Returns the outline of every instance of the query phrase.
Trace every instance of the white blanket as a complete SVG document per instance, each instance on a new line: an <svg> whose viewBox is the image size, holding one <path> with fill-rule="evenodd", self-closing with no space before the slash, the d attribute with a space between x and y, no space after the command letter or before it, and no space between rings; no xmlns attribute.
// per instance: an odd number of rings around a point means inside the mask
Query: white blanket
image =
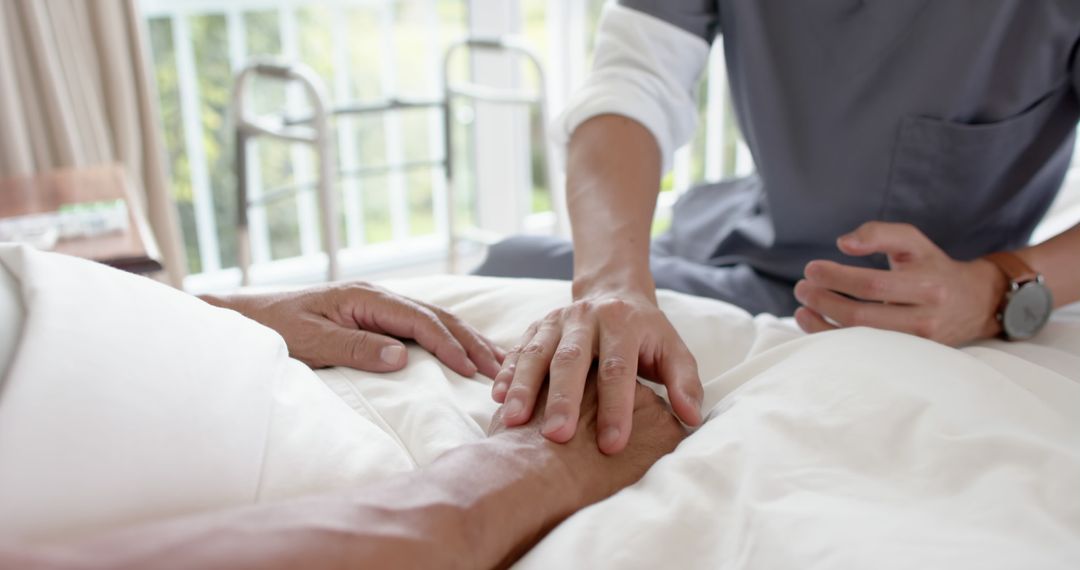
<svg viewBox="0 0 1080 570"><path fill-rule="evenodd" d="M858 329L806 337L781 320L751 317L725 304L662 292L661 302L699 360L710 420L636 485L570 518L518 564L523 568L1080 568L1080 318L1060 315L1034 343L1013 344L991 341L959 351L898 334ZM382 377L339 368L314 374L285 357L279 337L255 324L141 279L55 256L0 249L0 260L21 278L29 311L25 336L0 401L0 534L33 538L65 537L162 516L361 484L430 462L446 449L481 438L496 406L488 399L489 381L459 378L418 349L411 349L409 369ZM397 291L450 306L499 342L509 346L529 322L569 299L566 283L443 277L389 283Z"/></svg>

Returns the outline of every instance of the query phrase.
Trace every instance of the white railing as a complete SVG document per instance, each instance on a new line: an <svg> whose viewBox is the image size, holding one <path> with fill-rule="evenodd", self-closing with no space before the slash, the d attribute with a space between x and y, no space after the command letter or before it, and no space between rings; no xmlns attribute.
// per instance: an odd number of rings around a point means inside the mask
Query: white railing
<svg viewBox="0 0 1080 570"><path fill-rule="evenodd" d="M178 103L182 136L171 154L188 158L174 163L174 176L189 181L193 228L188 228L189 249L198 251L189 289L214 289L239 284L239 273L224 252L230 252L232 218L222 214L222 204L233 200L233 185L209 159L205 141L229 125L206 121L207 94L200 91L201 64L192 25L213 18L224 21L221 50L232 70L238 69L253 55L274 55L306 62L322 72L336 103L358 100L357 84L375 84L381 97L437 97L442 47L463 35L525 35L546 61L549 105L557 113L586 76L593 29L601 0L228 0L140 0L145 19L155 24L168 23L173 58L156 64L174 67L176 78L174 97ZM346 172L388 166L384 184L385 219L375 220L391 227L387 239L368 240L371 206L365 179L345 176L341 181L345 271L351 274L438 260L445 252L439 210L455 206L443 202L445 173L436 165L425 176L435 226L425 233L410 227L414 212L411 197L418 179L405 153L411 138L426 137L434 160L440 158L443 124L437 112L430 112L423 133L408 130L400 113L388 113L379 124L384 151L375 165L364 161L360 149L364 142L351 118L341 122L337 128L339 166ZM549 227L552 215L533 212L527 190L533 186L528 118L520 111L476 106L473 115L474 183L470 189L477 226L503 233ZM702 179L714 180L752 170L752 162L731 123L722 48L719 42L710 61L702 125L707 135L678 152L661 204L661 216L672 204L676 194ZM290 203L296 214L291 256L274 256L275 232L282 238L264 209L253 209L250 216L253 278L256 282L316 280L325 262L319 243L317 208L313 192L300 192ZM371 41L370 66L359 69L351 49L357 32L349 28L351 16L361 12L373 18L376 40ZM248 22L251 15L271 16L275 27L274 53L252 53ZM523 81L513 64L472 58L472 77L513 84ZM315 178L313 157L298 146L285 153L293 184L301 185ZM260 172L260 153L250 151L248 186L254 199L270 189ZM329 48L320 61L311 61L300 47L312 38L304 34L322 34ZM300 24L302 10L322 10L328 29L313 30ZM402 36L419 43L408 56L421 61L402 67L399 51ZM284 102L288 111L299 112L300 94L288 92ZM411 9L413 30L403 30L396 15ZM507 188L522 188L522 192L505 192Z"/></svg>
<svg viewBox="0 0 1080 570"><path fill-rule="evenodd" d="M170 25L180 113L184 132L182 153L186 158L186 174L190 187L199 268L189 281L222 284L235 280L235 271L222 271L223 232L218 230L233 220L221 220L215 204L234 198L225 195L233 186L220 176L213 180L208 163L203 114L206 104L201 93L192 22L199 18L224 18L229 64L235 72L254 54L248 51L247 15L273 13L279 49L273 54L288 60L301 60L301 32L297 12L315 6L329 13L330 61L320 61L318 68L330 68L332 77L326 77L338 103L355 99L349 49L348 15L358 9L379 16L380 53L372 55L384 62L377 76L363 78L379 85L381 94L398 96L395 13L399 2L366 0L334 1L262 0L233 0L226 2L199 0L142 0L143 15L149 20L167 20ZM410 206L402 118L391 112L382 121L384 155L379 163L391 166L386 173L391 240L399 246L385 253L387 259L410 260L423 251L437 251L441 245L437 226L427 235L413 236L410 227ZM424 85L440 85L437 74L441 43L463 33L458 30L444 35L436 0L415 2L426 16L421 23L426 66L411 71L425 75ZM298 255L318 266L321 256L315 198L311 191L301 191L294 198ZM252 256L257 268L264 270L273 279L305 265L294 260L275 269L271 245L271 230L265 209L256 208L251 211ZM361 181L349 176L342 180L346 244L353 249L370 245L365 238ZM341 169L352 172L368 165L358 164L359 137L348 119L337 128ZM313 156L296 145L287 153L292 182L300 186L314 178ZM255 198L267 190L260 174L259 153L249 151L249 185ZM430 209L441 209L445 175L435 166L430 174ZM426 134L433 141L442 141L442 117L432 113ZM285 106L289 112L300 113L301 94L289 89ZM379 259L367 259L366 265L378 264Z"/></svg>

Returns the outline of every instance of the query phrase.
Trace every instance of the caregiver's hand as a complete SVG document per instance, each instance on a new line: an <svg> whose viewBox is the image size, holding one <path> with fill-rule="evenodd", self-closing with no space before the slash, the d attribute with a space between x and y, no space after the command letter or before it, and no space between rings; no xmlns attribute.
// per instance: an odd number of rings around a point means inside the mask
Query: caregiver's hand
<svg viewBox="0 0 1080 570"><path fill-rule="evenodd" d="M208 303L236 311L278 332L285 340L291 356L313 367L346 366L372 372L387 372L399 370L407 364L407 351L400 339L413 339L458 374L471 378L478 372L492 378L497 373L503 356L501 350L460 319L438 307L401 296L368 283L355 282L316 287L295 292L201 297Z"/></svg>
<svg viewBox="0 0 1080 570"><path fill-rule="evenodd" d="M599 360L597 383L598 405L596 440L601 452L612 454L622 451L629 441L633 419L638 375L665 384L674 410L689 425L700 425L702 391L695 360L672 325L658 307L654 298L640 294L624 293L586 296L566 307L554 311L530 327L519 343L508 354L492 388L493 399L504 404L502 416L507 426L523 425L530 420L550 370L550 387L547 394L542 433L550 440L563 443L571 440L577 430L587 376L594 361Z"/></svg>
<svg viewBox="0 0 1080 570"><path fill-rule="evenodd" d="M984 260L962 262L952 259L915 227L905 224L870 222L838 240L838 248L847 255L860 257L878 253L887 253L891 269L887 271L847 266L828 261L813 261L805 268L805 278L795 286L795 296L803 306L796 311L795 317L801 328L810 333L832 330L839 327L863 326L905 332L953 346L996 335L1001 330L996 318L997 307L1007 287L1004 275L992 264Z"/></svg>
<svg viewBox="0 0 1080 570"><path fill-rule="evenodd" d="M630 398L631 412L636 429L629 438L624 452L612 457L599 452L595 443L600 409L597 386L597 369L587 371L588 379L584 387L579 416L576 421L578 436L563 444L553 443L541 436L549 412L538 410L526 424L512 428L506 427L504 418L506 406L499 407L488 430L492 438L516 440L528 447L538 447L550 451L560 458L571 480L558 484L578 499L573 512L606 498L639 480L654 463L674 450L687 435L687 431L672 414L666 403L651 390L636 381L632 384ZM546 396L549 389L546 385L539 393L541 398Z"/></svg>

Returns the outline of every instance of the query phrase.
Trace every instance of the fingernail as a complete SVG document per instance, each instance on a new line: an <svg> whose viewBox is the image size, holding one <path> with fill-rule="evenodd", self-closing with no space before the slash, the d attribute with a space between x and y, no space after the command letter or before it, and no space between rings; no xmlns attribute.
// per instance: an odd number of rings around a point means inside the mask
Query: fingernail
<svg viewBox="0 0 1080 570"><path fill-rule="evenodd" d="M616 445L620 437L620 430L616 427L609 427L604 429L600 436L598 443L602 447L610 449Z"/></svg>
<svg viewBox="0 0 1080 570"><path fill-rule="evenodd" d="M492 392L492 396L495 401L500 401L504 398L508 388L505 383L496 383L493 387Z"/></svg>
<svg viewBox="0 0 1080 570"><path fill-rule="evenodd" d="M799 281L796 285L794 289L794 295L799 303L805 303L804 287L805 289L804 281Z"/></svg>
<svg viewBox="0 0 1080 570"><path fill-rule="evenodd" d="M695 396L686 391L683 391L683 395L686 400L692 403L697 410L700 411L702 405L702 401L700 397Z"/></svg>
<svg viewBox="0 0 1080 570"><path fill-rule="evenodd" d="M523 403L518 399L512 399L506 403L504 410L504 416L508 419L516 419L520 415L524 408Z"/></svg>
<svg viewBox="0 0 1080 570"><path fill-rule="evenodd" d="M494 380L496 384L504 383L508 383L513 378L513 374L508 368L503 368L498 372L493 380Z"/></svg>
<svg viewBox="0 0 1080 570"><path fill-rule="evenodd" d="M383 362L388 365L395 366L399 365L405 355L405 351L404 347L396 345L391 345L383 348L380 352L380 357Z"/></svg>
<svg viewBox="0 0 1080 570"><path fill-rule="evenodd" d="M559 430L567 421L567 417L562 414L556 414L546 420L542 429L542 434L548 435Z"/></svg>
<svg viewBox="0 0 1080 570"><path fill-rule="evenodd" d="M856 247L860 245L860 240L856 236L852 235L845 235L840 238L840 241L845 245L852 246L856 246Z"/></svg>
<svg viewBox="0 0 1080 570"><path fill-rule="evenodd" d="M688 401L692 403L694 417L689 419L692 420L686 423L695 424L695 425L699 423L703 420L703 412L702 407L703 403L701 399L690 394L684 391L684 395Z"/></svg>
<svg viewBox="0 0 1080 570"><path fill-rule="evenodd" d="M471 361L467 361L464 367L465 376L470 377L474 376L478 370L477 366Z"/></svg>

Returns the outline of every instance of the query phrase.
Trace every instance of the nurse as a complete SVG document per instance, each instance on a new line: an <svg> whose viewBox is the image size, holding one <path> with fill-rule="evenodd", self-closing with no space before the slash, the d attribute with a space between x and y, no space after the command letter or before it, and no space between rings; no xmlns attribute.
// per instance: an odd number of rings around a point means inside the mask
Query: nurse
<svg viewBox="0 0 1080 570"><path fill-rule="evenodd" d="M597 445L608 454L622 450L630 433L635 376L664 383L678 417L691 425L699 423L702 390L694 359L655 302L657 286L723 300L755 313L792 314L807 333L861 325L910 333L954 346L994 336L1023 340L1037 333L1055 307L1080 300L1080 226L1032 248L1028 240L1060 189L1072 155L1080 105L1080 4L1074 0L814 0L620 0L609 5L598 31L594 71L555 127L568 146L568 199L574 243L518 237L494 247L480 274L573 279L573 302L534 324L507 358L493 386L493 398L504 403L508 426L527 422L537 406L546 406L544 435L562 443L573 437L585 376L595 359L599 362L600 409ZM751 177L693 189L675 206L671 230L650 244L650 228L662 173L669 168L674 150L690 140L695 128L697 83L707 63L710 43L720 36L724 44L735 110L759 170ZM544 402L536 397L550 372L550 390Z"/></svg>

